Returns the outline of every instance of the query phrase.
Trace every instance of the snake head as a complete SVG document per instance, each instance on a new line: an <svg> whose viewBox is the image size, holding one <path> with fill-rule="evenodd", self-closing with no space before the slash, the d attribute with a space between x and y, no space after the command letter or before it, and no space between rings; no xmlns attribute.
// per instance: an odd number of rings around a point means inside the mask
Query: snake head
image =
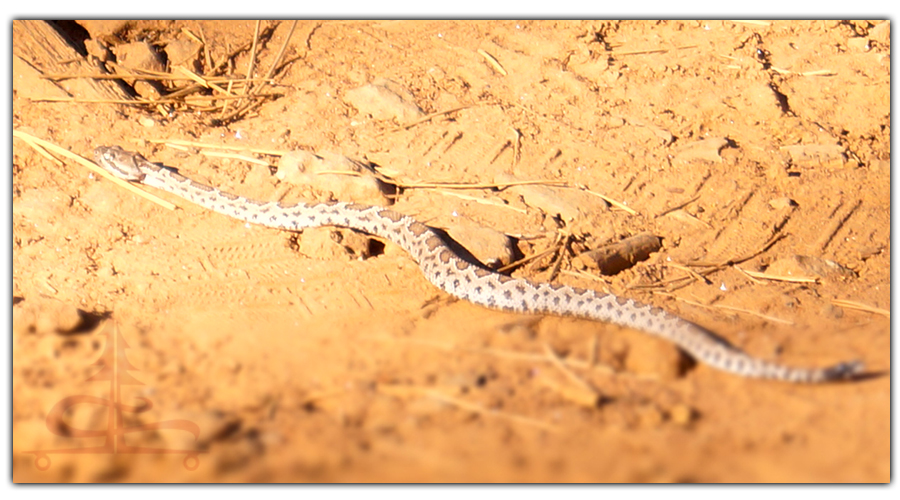
<svg viewBox="0 0 900 500"><path fill-rule="evenodd" d="M94 151L95 162L107 171L119 178L130 181L142 181L146 175L139 169L138 160L143 158L138 154L129 152L117 146L99 146Z"/></svg>

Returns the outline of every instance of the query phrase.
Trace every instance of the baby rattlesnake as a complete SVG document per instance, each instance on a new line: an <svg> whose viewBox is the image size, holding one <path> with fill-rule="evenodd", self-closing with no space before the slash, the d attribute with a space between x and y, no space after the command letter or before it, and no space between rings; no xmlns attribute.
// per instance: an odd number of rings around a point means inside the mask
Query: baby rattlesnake
<svg viewBox="0 0 900 500"><path fill-rule="evenodd" d="M453 252L435 231L412 218L385 208L345 202L303 203L285 206L278 202L262 202L227 193L185 177L168 168L153 164L140 155L112 146L95 149L95 160L106 170L120 178L158 188L214 211L237 219L278 229L297 230L322 226L337 226L351 228L384 238L402 247L418 264L427 279L439 288L456 297L490 308L521 313L544 313L604 321L639 330L667 339L696 359L716 368L743 376L809 383L851 378L862 371L864 365L857 361L838 364L823 368L795 368L753 357L735 348L705 329L661 309L632 300L587 289L548 283L538 283L497 273L463 259Z"/></svg>

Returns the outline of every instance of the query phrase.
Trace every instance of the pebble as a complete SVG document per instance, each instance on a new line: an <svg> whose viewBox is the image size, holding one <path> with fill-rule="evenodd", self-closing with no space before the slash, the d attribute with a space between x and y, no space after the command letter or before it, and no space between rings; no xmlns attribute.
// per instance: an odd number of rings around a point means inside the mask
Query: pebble
<svg viewBox="0 0 900 500"><path fill-rule="evenodd" d="M890 21L883 21L870 29L868 35L870 40L874 41L882 45L886 48L890 48L890 36L891 30L890 25Z"/></svg>
<svg viewBox="0 0 900 500"><path fill-rule="evenodd" d="M670 342L648 336L639 332L627 330L623 330L628 342L628 348L625 360L625 365L628 371L639 374L650 374L658 376L666 381L682 377L689 363L689 359L683 352Z"/></svg>
<svg viewBox="0 0 900 500"><path fill-rule="evenodd" d="M482 263L491 268L496 268L511 263L514 258L513 241L505 234L493 229L472 223L449 226L445 229L447 233Z"/></svg>
<svg viewBox="0 0 900 500"><path fill-rule="evenodd" d="M558 216L565 221L571 221L585 217L590 214L605 213L608 209L608 205L600 198L579 190L553 187L535 184L515 185L506 188L509 192L520 196L527 205L538 209L552 217ZM498 183L514 182L520 180L511 174L503 174L494 179Z"/></svg>
<svg viewBox="0 0 900 500"><path fill-rule="evenodd" d="M321 260L333 260L350 258L366 258L370 256L370 238L364 234L348 229L340 229L333 227L306 228L298 240L299 252L304 255Z"/></svg>
<svg viewBox="0 0 900 500"><path fill-rule="evenodd" d="M159 53L148 42L134 42L115 46L113 50L117 57L117 62L124 67L131 69L135 69L155 71L165 71L165 65Z"/></svg>
<svg viewBox="0 0 900 500"><path fill-rule="evenodd" d="M677 152L674 159L681 162L705 161L715 163L721 163L722 159L719 152L728 145L728 140L724 138L711 138L706 140L697 141L687 144Z"/></svg>
<svg viewBox="0 0 900 500"><path fill-rule="evenodd" d="M844 147L838 144L810 144L808 145L797 145L780 147L780 149L787 152L795 163L816 164L830 164L833 166L842 166L845 160L844 153Z"/></svg>
<svg viewBox="0 0 900 500"><path fill-rule="evenodd" d="M164 72L166 68L162 57L153 46L146 42L134 42L113 47L113 51L116 55L117 62L124 68L160 72ZM135 91L141 96L154 99L161 97L161 86L156 82L144 80L138 80L124 79L133 86Z"/></svg>
<svg viewBox="0 0 900 500"><path fill-rule="evenodd" d="M688 425L696 417L696 413L690 406L683 404L678 404L669 409L669 418L673 423L681 425Z"/></svg>
<svg viewBox="0 0 900 500"><path fill-rule="evenodd" d="M170 65L175 66L177 65L184 66L196 72L200 70L199 60L200 50L202 47L201 43L190 40L173 40L168 43L165 48L165 52L169 61Z"/></svg>
<svg viewBox="0 0 900 500"><path fill-rule="evenodd" d="M278 164L277 178L288 183L303 186L309 186L322 192L330 192L333 200L355 202L371 205L388 206L392 203L387 195L391 189L375 177L373 172L363 163L335 153L324 153L317 155L305 151L299 150L290 152L282 156ZM347 172L345 173L327 173L329 172Z"/></svg>
<svg viewBox="0 0 900 500"><path fill-rule="evenodd" d="M786 276L805 277L832 278L852 278L856 276L855 272L831 260L816 257L797 255L792 256L779 259L772 263L766 270L767 274Z"/></svg>
<svg viewBox="0 0 900 500"><path fill-rule="evenodd" d="M890 175L890 160L873 160L869 162L869 170L874 173Z"/></svg>
<svg viewBox="0 0 900 500"><path fill-rule="evenodd" d="M796 207L798 204L788 197L781 197L770 200L768 203L770 207L776 210L786 209Z"/></svg>
<svg viewBox="0 0 900 500"><path fill-rule="evenodd" d="M870 42L868 38L862 37L855 37L853 38L849 38L846 43L849 48L855 51L862 52L868 52L871 48Z"/></svg>
<svg viewBox="0 0 900 500"><path fill-rule="evenodd" d="M362 113L368 115L377 120L396 120L400 123L408 123L424 116L424 112L415 104L414 96L406 89L397 83L386 79L378 79L367 85L348 91L343 99Z"/></svg>

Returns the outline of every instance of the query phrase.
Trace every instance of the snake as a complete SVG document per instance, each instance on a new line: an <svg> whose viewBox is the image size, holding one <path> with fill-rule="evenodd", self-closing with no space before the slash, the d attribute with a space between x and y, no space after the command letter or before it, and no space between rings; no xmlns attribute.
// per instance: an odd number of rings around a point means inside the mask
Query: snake
<svg viewBox="0 0 900 500"><path fill-rule="evenodd" d="M118 178L162 190L210 210L242 221L282 230L294 231L325 226L343 227L367 233L394 243L407 252L415 261L428 281L451 296L488 308L526 314L545 314L606 322L644 332L669 341L695 360L717 369L744 377L802 383L816 383L852 379L863 371L863 362L856 360L819 368L794 367L749 355L703 327L657 307L609 293L562 284L537 282L496 272L452 250L438 231L411 217L387 208L343 201L285 204L279 201L264 202L229 193L186 177L169 167L152 163L141 155L115 146L99 146L94 151L95 162Z"/></svg>

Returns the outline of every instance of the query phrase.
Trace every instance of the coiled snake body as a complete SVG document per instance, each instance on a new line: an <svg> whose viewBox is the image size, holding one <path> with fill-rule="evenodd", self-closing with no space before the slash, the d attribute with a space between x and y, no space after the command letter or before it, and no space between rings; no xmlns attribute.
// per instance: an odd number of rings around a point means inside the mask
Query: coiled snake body
<svg viewBox="0 0 900 500"><path fill-rule="evenodd" d="M719 369L747 377L765 378L796 382L821 382L849 378L862 371L863 365L857 361L838 364L823 368L795 368L753 357L735 348L705 329L661 309L632 300L587 289L548 283L538 283L497 273L463 259L453 252L435 231L412 218L385 208L345 202L303 203L286 206L278 202L261 202L230 194L192 180L164 167L151 163L140 155L115 147L97 147L94 157L100 165L118 177L164 190L216 212L244 221L279 229L294 230L324 226L348 227L384 238L402 247L418 264L427 279L439 288L456 297L490 308L523 313L544 313L604 321L639 330L667 339L697 360Z"/></svg>

